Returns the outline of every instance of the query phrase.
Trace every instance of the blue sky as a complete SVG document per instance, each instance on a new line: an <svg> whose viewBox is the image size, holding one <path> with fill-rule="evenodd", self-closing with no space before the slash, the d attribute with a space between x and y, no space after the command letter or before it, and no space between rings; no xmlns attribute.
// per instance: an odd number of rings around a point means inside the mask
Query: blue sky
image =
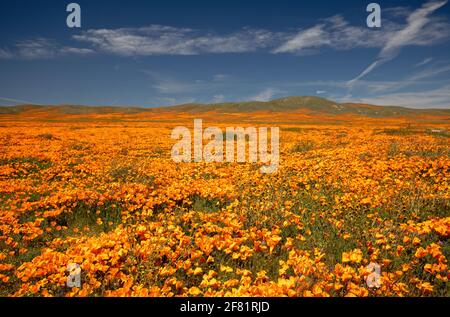
<svg viewBox="0 0 450 317"><path fill-rule="evenodd" d="M399 105L420 108L450 108L450 4L445 0L415 1L377 1L382 7L382 28L368 29L366 7L371 1L352 0L342 1L282 1L195 0L185 1L166 0L161 1L78 0L82 13L82 28L73 30L66 26L66 7L71 1L51 0L1 0L0 5L0 105L28 103L138 106L151 107L196 102L208 103L215 102L253 100L264 101L291 95L315 95L339 101L363 102L384 105Z"/></svg>

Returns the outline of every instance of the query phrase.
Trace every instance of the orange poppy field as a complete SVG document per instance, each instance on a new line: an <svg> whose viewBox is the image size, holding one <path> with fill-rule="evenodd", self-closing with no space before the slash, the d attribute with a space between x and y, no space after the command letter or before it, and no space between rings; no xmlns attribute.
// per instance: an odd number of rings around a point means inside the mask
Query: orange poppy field
<svg viewBox="0 0 450 317"><path fill-rule="evenodd" d="M179 296L334 296L450 296L449 270L450 242L450 177L449 116L403 116L379 118L354 114L322 115L300 112L251 112L217 113L213 111L200 113L171 110L72 113L65 108L31 109L0 115L0 296L138 296L166 297ZM202 118L205 126L275 126L280 128L280 166L276 174L260 174L260 163L176 163L171 159L172 129L179 125L192 128L194 118ZM79 264L81 271L81 287L67 287L67 268L70 263ZM375 285L368 283L370 263L380 266L379 279Z"/></svg>

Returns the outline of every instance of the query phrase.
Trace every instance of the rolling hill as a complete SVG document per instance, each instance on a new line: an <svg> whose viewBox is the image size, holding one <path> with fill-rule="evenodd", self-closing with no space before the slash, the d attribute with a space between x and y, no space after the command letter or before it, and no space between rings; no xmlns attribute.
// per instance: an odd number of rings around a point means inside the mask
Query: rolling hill
<svg viewBox="0 0 450 317"><path fill-rule="evenodd" d="M394 106L378 106L365 104L345 103L338 103L324 98L307 96L302 97L297 96L272 100L268 102L259 102L225 103L208 105L200 104L187 104L178 106L168 107L166 109L181 112L195 113L208 112L230 113L263 112L282 112L305 111L311 114L324 114L328 115L353 114L371 117L388 117L425 115L446 116L450 115L450 109L416 109Z"/></svg>
<svg viewBox="0 0 450 317"><path fill-rule="evenodd" d="M259 112L272 113L300 112L312 115L325 115L329 116L348 115L354 115L374 118L395 117L414 117L422 115L439 117L444 116L450 116L450 109L416 109L394 106L379 106L363 104L347 103L339 103L323 98L307 96L293 96L274 100L267 102L260 102L256 101L210 104L188 104L159 108L117 107L68 105L50 106L24 105L0 107L0 115L40 115L45 116L46 114L59 115L124 115L160 113L169 112L193 114L198 113L220 113L224 114L237 113L255 113Z"/></svg>

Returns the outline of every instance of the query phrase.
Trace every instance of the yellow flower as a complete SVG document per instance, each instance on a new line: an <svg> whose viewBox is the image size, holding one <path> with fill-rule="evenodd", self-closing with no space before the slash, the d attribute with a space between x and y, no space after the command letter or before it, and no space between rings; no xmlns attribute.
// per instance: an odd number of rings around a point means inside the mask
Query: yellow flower
<svg viewBox="0 0 450 317"><path fill-rule="evenodd" d="M193 272L193 275L201 275L199 274L203 273L203 271L201 267L196 267Z"/></svg>
<svg viewBox="0 0 450 317"><path fill-rule="evenodd" d="M188 292L189 294L189 295L193 296L197 296L201 294L202 293L200 289L197 287L191 287Z"/></svg>
<svg viewBox="0 0 450 317"><path fill-rule="evenodd" d="M359 249L354 249L353 251L349 252L343 252L342 257L342 262L345 263L351 262L355 263L359 263L362 261L363 255L362 251Z"/></svg>
<svg viewBox="0 0 450 317"><path fill-rule="evenodd" d="M220 271L222 272L229 273L233 272L233 269L232 268L227 266L221 265L220 267Z"/></svg>
<svg viewBox="0 0 450 317"><path fill-rule="evenodd" d="M421 258L425 257L428 253L424 248L420 247L416 250L415 255L415 257L420 259Z"/></svg>

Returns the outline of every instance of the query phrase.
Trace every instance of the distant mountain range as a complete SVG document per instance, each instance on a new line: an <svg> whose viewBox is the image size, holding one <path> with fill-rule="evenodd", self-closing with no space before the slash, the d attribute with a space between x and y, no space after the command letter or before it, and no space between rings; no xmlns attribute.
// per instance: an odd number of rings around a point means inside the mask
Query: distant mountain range
<svg viewBox="0 0 450 317"><path fill-rule="evenodd" d="M392 117L404 117L425 115L430 116L450 116L450 104L448 109L415 109L393 106L378 106L365 104L345 103L339 103L323 98L307 96L293 96L274 100L267 102L259 102L255 101L213 104L188 104L159 108L117 107L67 105L51 106L24 105L0 107L0 115L14 115L39 114L43 115L47 112L54 114L68 115L113 114L129 114L171 112L190 113L190 114L212 112L225 114L236 113L246 113L269 112L279 113L288 112L302 112L314 115L336 115L351 114L375 118Z"/></svg>

